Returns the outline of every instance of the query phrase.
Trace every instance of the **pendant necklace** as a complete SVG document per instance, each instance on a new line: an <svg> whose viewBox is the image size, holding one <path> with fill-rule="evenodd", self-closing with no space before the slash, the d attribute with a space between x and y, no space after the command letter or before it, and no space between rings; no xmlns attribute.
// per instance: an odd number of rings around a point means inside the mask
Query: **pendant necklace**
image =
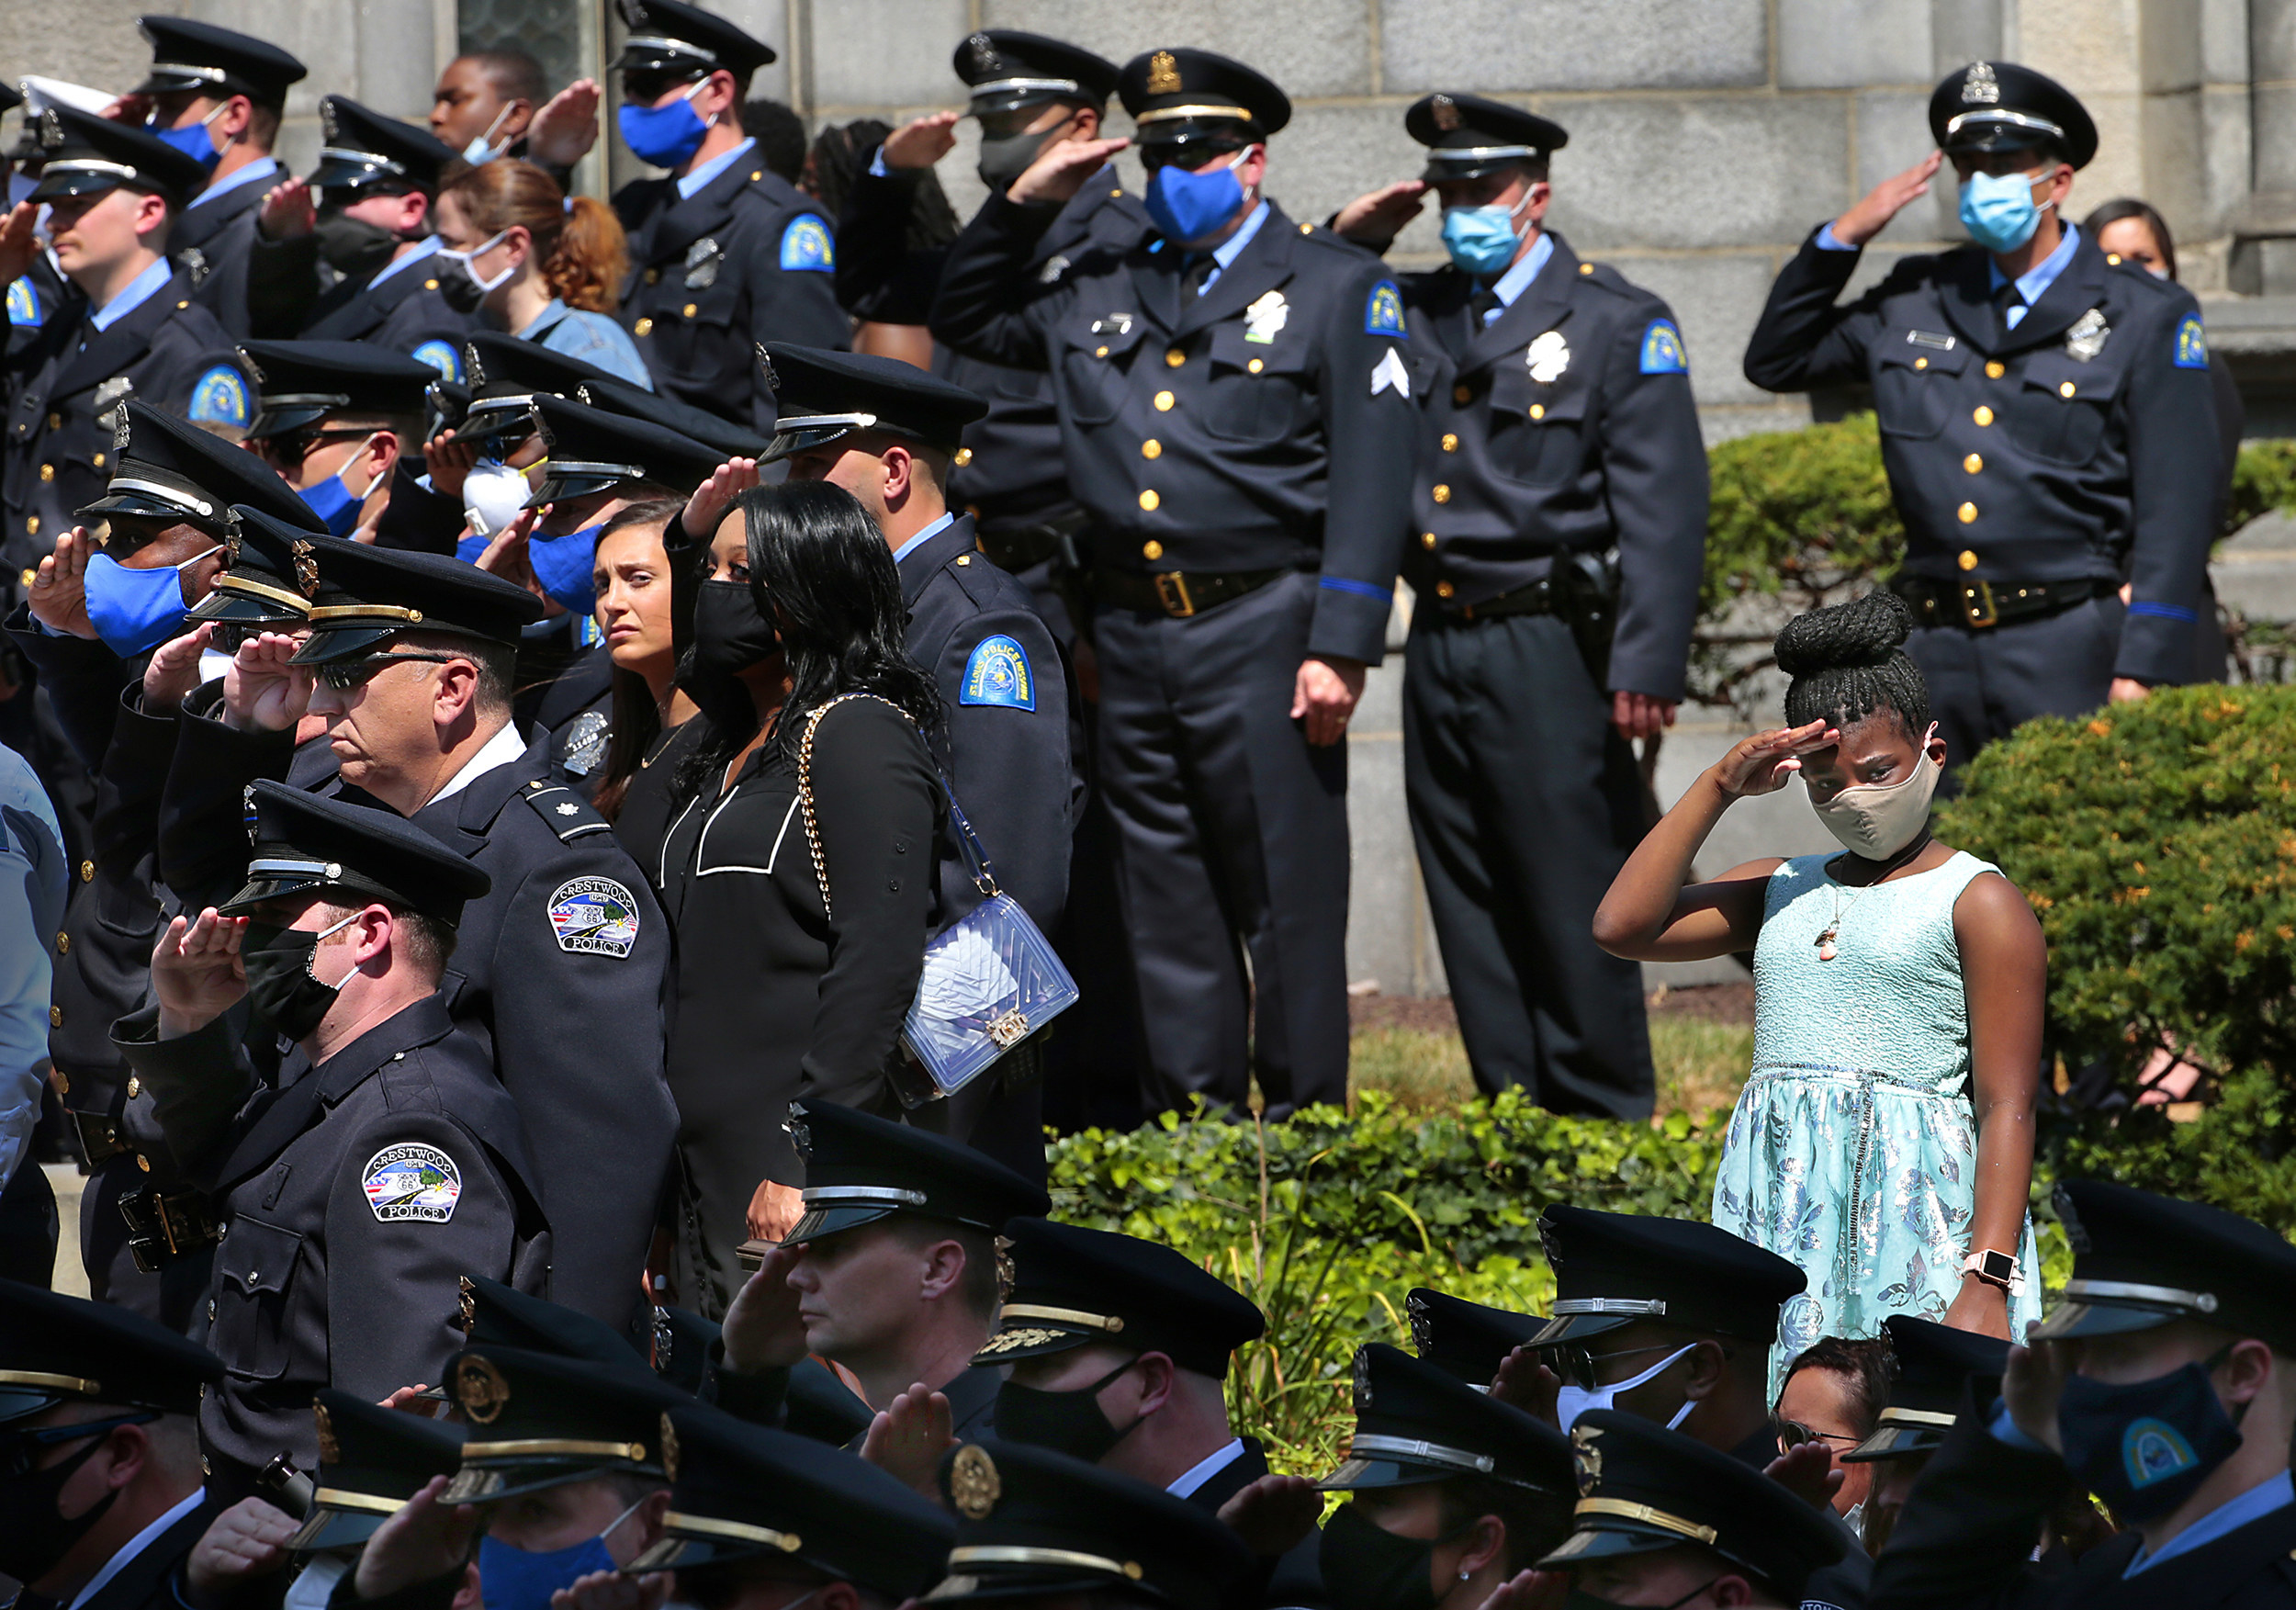
<svg viewBox="0 0 2296 1610"><path fill-rule="evenodd" d="M1859 887L1845 906L1838 881L1831 884L1834 906L1832 919L1815 940L1818 958L1821 963L1833 961L1839 953L1837 943L1842 921L1864 894L1878 886L1885 877L1918 856L1930 841L1927 832L1907 849L1912 852L1901 851L1883 866L1883 871L1868 884Z"/></svg>

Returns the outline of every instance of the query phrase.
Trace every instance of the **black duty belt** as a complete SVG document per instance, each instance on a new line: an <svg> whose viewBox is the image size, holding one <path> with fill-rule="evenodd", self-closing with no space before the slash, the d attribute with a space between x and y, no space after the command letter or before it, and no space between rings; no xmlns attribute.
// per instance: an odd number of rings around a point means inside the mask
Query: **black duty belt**
<svg viewBox="0 0 2296 1610"><path fill-rule="evenodd" d="M1498 617L1557 613L1556 591L1549 578L1543 578L1483 601L1466 605L1439 604L1435 612L1436 617L1446 624L1463 624Z"/></svg>
<svg viewBox="0 0 2296 1610"><path fill-rule="evenodd" d="M85 1162L91 1169L134 1149L122 1136L118 1119L110 1114L73 1109L70 1114L76 1127Z"/></svg>
<svg viewBox="0 0 2296 1610"><path fill-rule="evenodd" d="M156 1274L171 1261L221 1241L224 1228L206 1194L189 1188L168 1192L156 1191L148 1186L119 1199L118 1208L129 1228L129 1244L139 1270Z"/></svg>
<svg viewBox="0 0 2296 1610"><path fill-rule="evenodd" d="M1174 618L1186 618L1255 591L1297 571L1289 568L1237 572L1164 572L1147 573L1094 570L1091 582L1094 597L1107 606L1161 613Z"/></svg>
<svg viewBox="0 0 2296 1610"><path fill-rule="evenodd" d="M1018 572L1062 557L1073 569L1077 561L1075 539L1089 523L1082 510L1073 510L1052 520L977 532L976 541L981 552L996 565L1009 572Z"/></svg>
<svg viewBox="0 0 2296 1610"><path fill-rule="evenodd" d="M2117 581L2094 578L2050 581L1954 581L1902 574L1890 580L1889 588L1908 604L1917 624L1925 626L1952 626L1976 631L2056 614L2118 589Z"/></svg>

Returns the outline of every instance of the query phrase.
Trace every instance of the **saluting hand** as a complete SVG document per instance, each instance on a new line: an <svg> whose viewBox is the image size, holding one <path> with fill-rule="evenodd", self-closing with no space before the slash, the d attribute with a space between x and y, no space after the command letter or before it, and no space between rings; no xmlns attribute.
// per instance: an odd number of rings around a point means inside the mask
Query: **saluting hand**
<svg viewBox="0 0 2296 1610"><path fill-rule="evenodd" d="M74 527L58 536L52 555L40 559L29 590L28 609L33 618L53 632L92 640L98 636L86 609L84 580L90 557L97 545L85 528Z"/></svg>
<svg viewBox="0 0 2296 1610"><path fill-rule="evenodd" d="M1283 1555L1311 1533L1322 1509L1322 1497L1311 1481L1304 1477L1272 1473L1257 1479L1234 1493L1218 1511L1218 1518L1238 1535L1255 1555L1266 1559Z"/></svg>
<svg viewBox="0 0 2296 1610"><path fill-rule="evenodd" d="M616 1571L602 1571L580 1576L569 1587L555 1591L550 1601L551 1610L661 1610L675 1582L671 1572L665 1571L629 1576Z"/></svg>
<svg viewBox="0 0 2296 1610"><path fill-rule="evenodd" d="M540 509L523 509L490 540L488 546L474 561L476 567L528 590L543 602L546 617L566 614L564 607L549 598L534 571L529 544L535 526L546 512L547 505Z"/></svg>
<svg viewBox="0 0 2296 1610"><path fill-rule="evenodd" d="M248 1497L223 1512L196 1543L185 1564L186 1596L193 1606L219 1605L246 1588L253 1580L280 1571L292 1558L286 1546L300 1527L296 1520L261 1499Z"/></svg>
<svg viewBox="0 0 2296 1610"><path fill-rule="evenodd" d="M179 914L163 932L152 954L151 972L154 998L159 1008L158 1038L164 1040L197 1032L238 1002L246 993L246 980L240 948L246 918L222 916L210 906L193 918Z"/></svg>
<svg viewBox="0 0 2296 1610"><path fill-rule="evenodd" d="M471 1505L447 1506L442 1501L449 1478L435 1476L377 1528L360 1555L353 1582L355 1598L376 1600L460 1570L468 1559L478 1524L478 1512Z"/></svg>
<svg viewBox="0 0 2296 1610"><path fill-rule="evenodd" d="M300 644L298 636L265 631L243 641L224 678L224 711L227 724L240 731L292 729L309 709L314 679L309 668L289 663Z"/></svg>
<svg viewBox="0 0 2296 1610"><path fill-rule="evenodd" d="M36 228L39 205L28 200L19 203L9 210L4 225L0 225L0 283L12 282L28 272L39 250Z"/></svg>
<svg viewBox="0 0 2296 1610"><path fill-rule="evenodd" d="M1799 756L1840 742L1840 733L1822 719L1797 727L1774 729L1756 734L1735 745L1710 771L1717 788L1729 799L1753 797L1777 792L1803 767Z"/></svg>
<svg viewBox="0 0 2296 1610"><path fill-rule="evenodd" d="M1813 1440L1785 1450L1764 1468L1764 1474L1818 1510L1829 1510L1847 1474L1835 1469L1830 1446L1822 1440Z"/></svg>
<svg viewBox="0 0 2296 1610"><path fill-rule="evenodd" d="M1332 226L1334 232L1360 244L1384 249L1412 219L1424 210L1427 182L1413 179L1396 182L1350 201L1338 210Z"/></svg>
<svg viewBox="0 0 2296 1610"><path fill-rule="evenodd" d="M535 113L526 131L528 155L532 161L546 166L570 169L595 146L600 129L598 114L602 94L598 83L582 77L557 93Z"/></svg>
<svg viewBox="0 0 2296 1610"><path fill-rule="evenodd" d="M2065 1367L2062 1344L2051 1342L2030 1343L2030 1335L2039 1322L2028 1322L2029 1345L2010 1345L2002 1379L2002 1402L2017 1429L2050 1451L2062 1455L2063 1444L2058 1425L2058 1408L2068 1372Z"/></svg>
<svg viewBox="0 0 2296 1610"><path fill-rule="evenodd" d="M1501 1583L1483 1603L1480 1610L1563 1610L1570 1596L1571 1579L1566 1571L1525 1571Z"/></svg>
<svg viewBox="0 0 2296 1610"><path fill-rule="evenodd" d="M705 546L711 543L721 522L740 494L761 484L757 459L737 456L720 465L708 480L695 490L682 512L681 524L691 542Z"/></svg>
<svg viewBox="0 0 2296 1610"><path fill-rule="evenodd" d="M917 1381L875 1415L865 1435L860 1457L938 1503L937 1468L941 1456L955 1444L952 1413L946 1395Z"/></svg>
<svg viewBox="0 0 2296 1610"><path fill-rule="evenodd" d="M1914 200L1929 192L1930 178L1936 174L1943 159L1942 152L1933 152L1911 168L1883 181L1831 225L1835 239L1846 246L1861 246L1877 235L1898 212Z"/></svg>
<svg viewBox="0 0 2296 1610"><path fill-rule="evenodd" d="M478 455L476 444L460 441L455 431L448 428L424 445L424 467L430 477L433 490L441 496L459 500L467 476L476 464Z"/></svg>
<svg viewBox="0 0 2296 1610"><path fill-rule="evenodd" d="M736 1373L754 1374L770 1368L793 1367L806 1356L807 1346L796 1293L790 1289L786 1280L802 1256L802 1248L776 1247L766 1254L760 1267L746 1282L728 1309L722 1328L726 1365Z"/></svg>
<svg viewBox="0 0 2296 1610"><path fill-rule="evenodd" d="M316 230L316 197L307 180L292 178L268 190L260 207L257 220L258 232L264 240L276 242L310 234Z"/></svg>
<svg viewBox="0 0 2296 1610"><path fill-rule="evenodd" d="M882 147L884 165L890 170L915 170L929 168L952 149L955 143L954 126L961 114L953 111L941 111L917 118L886 136Z"/></svg>
<svg viewBox="0 0 2296 1610"><path fill-rule="evenodd" d="M1054 143L1038 156L1007 190L1007 198L1018 204L1065 203L1079 192L1086 180L1131 141L1123 138L1064 141Z"/></svg>
<svg viewBox="0 0 2296 1610"><path fill-rule="evenodd" d="M162 645L148 659L143 677L141 698L144 713L160 716L175 711L199 684L200 659L213 633L213 622L203 622L199 626Z"/></svg>
<svg viewBox="0 0 2296 1610"><path fill-rule="evenodd" d="M1558 1407L1560 1379L1532 1348L1520 1345L1513 1349L1502 1362L1488 1388L1488 1395L1550 1424L1559 1426Z"/></svg>

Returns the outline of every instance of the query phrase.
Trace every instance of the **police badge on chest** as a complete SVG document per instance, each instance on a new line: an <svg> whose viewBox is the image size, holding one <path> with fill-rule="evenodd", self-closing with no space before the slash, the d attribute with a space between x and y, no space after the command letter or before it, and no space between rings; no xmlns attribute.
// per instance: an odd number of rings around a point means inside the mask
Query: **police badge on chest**
<svg viewBox="0 0 2296 1610"><path fill-rule="evenodd" d="M2070 327L2065 337L2065 349L2069 357L2084 363L2091 361L2100 353L2111 332L2099 310L2092 307Z"/></svg>
<svg viewBox="0 0 2296 1610"><path fill-rule="evenodd" d="M694 242L688 250L684 261L683 285L689 289L707 288L715 283L723 255L723 249L714 237L705 237Z"/></svg>

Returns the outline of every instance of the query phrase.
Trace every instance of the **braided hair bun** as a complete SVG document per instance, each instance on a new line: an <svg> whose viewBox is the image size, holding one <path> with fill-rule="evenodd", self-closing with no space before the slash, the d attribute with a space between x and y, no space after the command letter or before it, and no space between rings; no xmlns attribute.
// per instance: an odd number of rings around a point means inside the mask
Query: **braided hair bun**
<svg viewBox="0 0 2296 1610"><path fill-rule="evenodd" d="M1901 647L1914 625L1907 605L1894 593L1877 590L1845 604L1818 609L1789 620L1774 642L1775 663L1792 679L1784 700L1787 724L1797 726L1820 718L1845 727L1884 709L1896 716L1909 737L1918 738L1929 726L1929 694L1924 678Z"/></svg>

